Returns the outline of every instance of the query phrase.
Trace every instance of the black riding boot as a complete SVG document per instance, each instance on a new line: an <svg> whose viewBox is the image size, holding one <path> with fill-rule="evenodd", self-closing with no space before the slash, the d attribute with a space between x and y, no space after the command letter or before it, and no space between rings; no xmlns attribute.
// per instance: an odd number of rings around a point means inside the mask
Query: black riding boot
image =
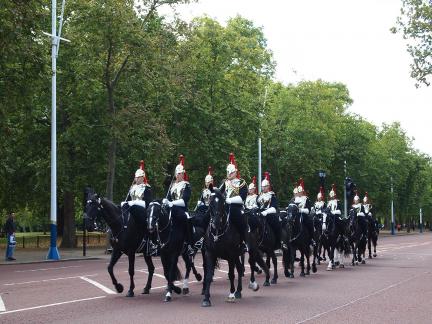
<svg viewBox="0 0 432 324"><path fill-rule="evenodd" d="M192 218L187 218L186 225L186 239L187 245L188 243L187 250L189 255L194 255L196 252L193 247L194 245L194 241L193 236L194 230L192 220Z"/></svg>

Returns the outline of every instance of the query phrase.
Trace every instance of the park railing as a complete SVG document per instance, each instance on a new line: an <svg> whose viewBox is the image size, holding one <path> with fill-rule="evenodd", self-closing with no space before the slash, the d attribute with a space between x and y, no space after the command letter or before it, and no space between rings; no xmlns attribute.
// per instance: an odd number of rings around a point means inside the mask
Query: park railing
<svg viewBox="0 0 432 324"><path fill-rule="evenodd" d="M16 248L48 248L50 245L50 235L37 234L35 235L20 235L16 236ZM106 247L106 233L86 233L86 246L90 248L95 247ZM83 247L83 233L77 233L75 238L76 242L76 247ZM6 239L0 239L0 248L5 248L6 244ZM62 238L58 237L57 245L60 246Z"/></svg>

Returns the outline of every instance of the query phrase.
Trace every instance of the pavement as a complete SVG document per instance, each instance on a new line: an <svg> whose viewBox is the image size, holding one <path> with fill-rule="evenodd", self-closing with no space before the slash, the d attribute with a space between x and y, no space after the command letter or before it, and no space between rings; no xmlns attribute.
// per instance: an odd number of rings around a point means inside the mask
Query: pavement
<svg viewBox="0 0 432 324"><path fill-rule="evenodd" d="M16 263L20 264L25 263L54 262L58 260L48 260L46 259L48 251L47 249L24 248L17 247L14 253L15 261L5 261L4 257L5 253L5 249L0 249L0 255L2 256L0 260L0 264L11 264ZM69 249L59 249L59 252L61 260L60 261L76 260L95 259L109 259L111 254L106 254L105 248L87 248L85 257L83 254L83 248ZM400 231L402 232L397 232L395 236L418 235L422 235L422 233L412 231L409 233L405 231ZM391 236L390 231L385 230L380 232L380 237L384 237ZM430 232L426 230L425 234Z"/></svg>
<svg viewBox="0 0 432 324"><path fill-rule="evenodd" d="M264 275L257 275L257 281L262 287L256 292L247 289L250 274L248 265L243 283L242 298L233 303L224 302L229 292L226 261L221 260L211 287L212 308L201 308L201 284L192 275L189 281L190 293L184 296L174 294L172 303L163 303L166 283L160 259L154 258L155 271L150 295L141 295L142 290L148 279L148 270L141 256L136 258L135 269L135 298L124 297L129 287L128 260L122 257L113 271L125 288L123 292L117 293L107 272L108 257L102 249L96 250L83 260L81 255L76 255L78 259L67 261L22 264L13 262L0 266L0 323L116 323L120 322L139 323L185 323L189 324L214 323L328 323L430 323L430 302L432 298L432 232L421 234L413 234L392 236L383 234L378 243L378 258L366 259L366 264L352 266L347 258L345 268L326 271L327 264L318 265L318 272L304 278L299 277L299 269L296 264L295 279L285 278L279 258L279 280L269 287L263 287ZM201 255L194 260L198 271L203 273ZM180 270L184 274L184 263L179 261ZM44 257L47 251L43 251L38 257ZM60 251L63 259L67 253Z"/></svg>

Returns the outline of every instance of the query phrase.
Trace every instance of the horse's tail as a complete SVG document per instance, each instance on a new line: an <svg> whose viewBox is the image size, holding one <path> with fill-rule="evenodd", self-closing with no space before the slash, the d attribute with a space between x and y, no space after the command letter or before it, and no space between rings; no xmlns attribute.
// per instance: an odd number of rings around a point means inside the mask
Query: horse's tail
<svg viewBox="0 0 432 324"><path fill-rule="evenodd" d="M181 280L183 278L182 275L182 274L178 266L176 266L176 275L175 280Z"/></svg>

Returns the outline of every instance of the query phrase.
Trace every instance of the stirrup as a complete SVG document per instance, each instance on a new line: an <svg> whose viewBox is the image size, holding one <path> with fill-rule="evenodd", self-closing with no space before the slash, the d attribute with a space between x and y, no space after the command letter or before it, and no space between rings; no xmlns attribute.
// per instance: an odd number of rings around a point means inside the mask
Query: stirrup
<svg viewBox="0 0 432 324"><path fill-rule="evenodd" d="M195 242L194 247L195 250L201 250L203 246L204 237L202 237L197 241Z"/></svg>
<svg viewBox="0 0 432 324"><path fill-rule="evenodd" d="M193 256L196 252L197 251L193 248L192 247L189 243L187 246L187 253L189 256Z"/></svg>

